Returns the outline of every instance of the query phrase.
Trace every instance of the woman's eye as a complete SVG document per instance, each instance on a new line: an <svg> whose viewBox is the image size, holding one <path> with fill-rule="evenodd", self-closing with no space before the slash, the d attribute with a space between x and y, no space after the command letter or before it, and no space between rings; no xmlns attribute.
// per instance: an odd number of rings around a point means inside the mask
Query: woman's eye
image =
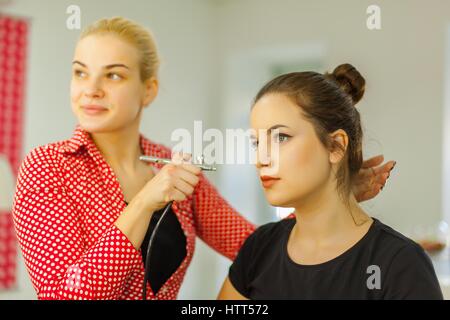
<svg viewBox="0 0 450 320"><path fill-rule="evenodd" d="M278 133L280 134L275 134L273 138L276 143L281 143L286 141L292 136L286 135L288 134Z"/></svg>
<svg viewBox="0 0 450 320"><path fill-rule="evenodd" d="M79 78L84 78L86 77L86 73L80 70L75 70L74 73L75 76Z"/></svg>
<svg viewBox="0 0 450 320"><path fill-rule="evenodd" d="M258 147L258 141L256 139L252 139L250 142L251 148L256 150Z"/></svg>
<svg viewBox="0 0 450 320"><path fill-rule="evenodd" d="M108 73L107 76L109 79L114 80L121 80L122 78L119 74L115 73Z"/></svg>

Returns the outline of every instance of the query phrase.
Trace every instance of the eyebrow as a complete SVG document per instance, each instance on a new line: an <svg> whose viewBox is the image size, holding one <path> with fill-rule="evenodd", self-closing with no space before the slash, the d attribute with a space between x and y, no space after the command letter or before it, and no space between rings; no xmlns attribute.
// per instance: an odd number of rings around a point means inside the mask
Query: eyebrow
<svg viewBox="0 0 450 320"><path fill-rule="evenodd" d="M271 126L268 130L267 128L267 133L269 134L274 130L275 130L279 128L289 128L288 126L279 124L278 124ZM252 134L250 136L251 139L256 139L256 136Z"/></svg>
<svg viewBox="0 0 450 320"><path fill-rule="evenodd" d="M117 67L122 67L127 69L131 69L129 67L124 64L112 64L104 66L105 69L109 69ZM87 68L87 65L79 61L75 60L72 64L78 64L86 68Z"/></svg>
<svg viewBox="0 0 450 320"><path fill-rule="evenodd" d="M285 125L278 124L276 125L275 125L269 128L268 131L269 132L270 132L276 129L281 128L289 128L289 127Z"/></svg>

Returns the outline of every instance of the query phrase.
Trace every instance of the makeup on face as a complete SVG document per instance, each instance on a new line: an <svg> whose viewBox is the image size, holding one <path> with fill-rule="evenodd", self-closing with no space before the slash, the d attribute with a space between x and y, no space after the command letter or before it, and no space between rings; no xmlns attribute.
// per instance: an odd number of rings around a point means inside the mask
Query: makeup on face
<svg viewBox="0 0 450 320"><path fill-rule="evenodd" d="M268 188L272 187L277 181L281 180L281 178L278 178L270 176L260 176L261 184L262 182L263 187L267 189Z"/></svg>

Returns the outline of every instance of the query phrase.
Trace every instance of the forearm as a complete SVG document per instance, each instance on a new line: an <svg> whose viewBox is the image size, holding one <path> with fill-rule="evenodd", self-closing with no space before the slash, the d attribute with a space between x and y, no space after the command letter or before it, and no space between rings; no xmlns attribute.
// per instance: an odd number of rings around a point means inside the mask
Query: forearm
<svg viewBox="0 0 450 320"><path fill-rule="evenodd" d="M19 197L14 208L13 215L17 234L22 253L33 284L40 299L118 299L131 272L140 267L141 259L140 253L117 227L112 225L90 248L86 248L82 229L78 222L74 210L62 211L61 206L68 203L70 206L70 200L64 201L40 201L34 209L26 206L30 202L28 197ZM34 214L43 203L52 210L52 216L65 221L60 227L54 228L52 220L47 219L42 221L38 215ZM52 230L51 236L41 230Z"/></svg>
<svg viewBox="0 0 450 320"><path fill-rule="evenodd" d="M140 267L141 257L139 252L135 250L124 234L115 226L111 226L94 245L85 252L74 262L67 265L61 263L61 269L65 268L64 273L60 273L53 275L47 274L44 281L40 280L36 287L39 299L53 300L68 299L91 299L95 300L102 299L118 299L122 293L125 284L131 272ZM40 274L44 273L44 268L40 268ZM46 260L46 264L51 263Z"/></svg>
<svg viewBox="0 0 450 320"><path fill-rule="evenodd" d="M147 231L150 220L155 210L149 207L141 197L142 196L137 195L130 203L115 222L114 224L129 240L132 244L135 249L139 250L144 239Z"/></svg>

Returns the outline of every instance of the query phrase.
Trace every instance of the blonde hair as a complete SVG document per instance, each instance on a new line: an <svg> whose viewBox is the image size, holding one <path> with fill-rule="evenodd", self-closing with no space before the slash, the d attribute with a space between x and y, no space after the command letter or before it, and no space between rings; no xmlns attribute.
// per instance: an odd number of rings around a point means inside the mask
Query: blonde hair
<svg viewBox="0 0 450 320"><path fill-rule="evenodd" d="M150 31L138 24L122 17L114 17L112 18L104 18L97 21L86 27L82 32L79 39L80 40L90 35L101 34L115 34L135 47L140 53L140 60L139 64L140 68L140 75L142 82L153 76L157 76L160 63L160 59L156 48L156 44L153 36Z"/></svg>

